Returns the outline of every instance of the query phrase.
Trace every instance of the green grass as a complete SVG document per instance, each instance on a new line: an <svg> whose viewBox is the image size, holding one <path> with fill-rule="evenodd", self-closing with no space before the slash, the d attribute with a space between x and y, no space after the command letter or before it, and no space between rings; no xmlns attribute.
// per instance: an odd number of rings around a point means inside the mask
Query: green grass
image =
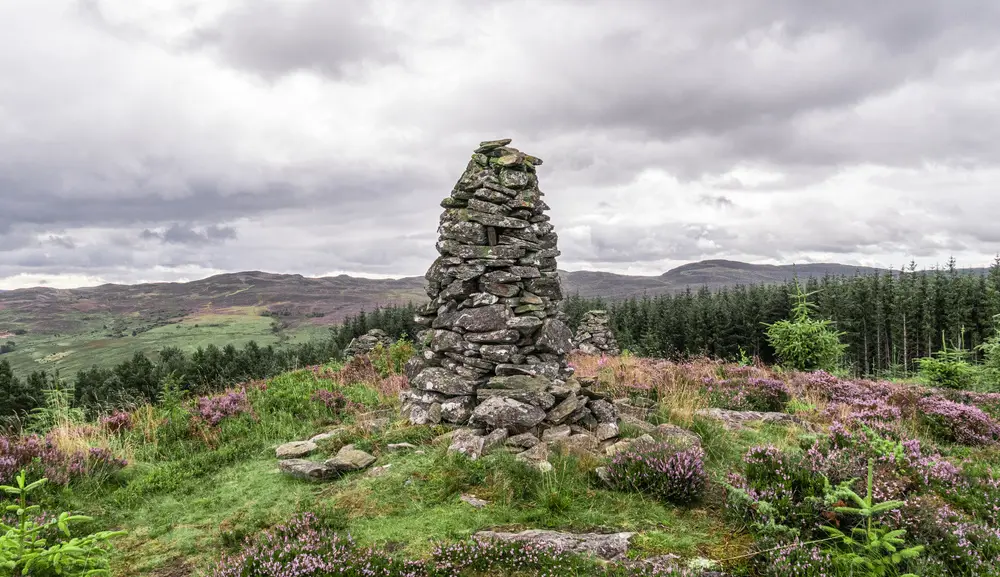
<svg viewBox="0 0 1000 577"><path fill-rule="evenodd" d="M350 534L357 542L413 558L427 556L437 543L464 539L481 530L518 530L537 528L582 532L629 531L637 533L631 555L639 557L670 554L718 559L737 557L751 549L752 539L725 519L721 485L727 473L737 469L747 448L761 443L790 448L799 444L802 430L770 425L728 431L710 421L696 419L691 429L702 435L711 483L704 499L690 506L677 507L637 493L610 491L593 473L603 458L552 455L553 472L542 474L500 449L476 461L446 453L446 443L434 441L446 428L411 426L397 420L381 430L332 421L325 408L309 399L314 390L336 385L302 369L270 379L265 390L251 392L254 414L227 419L208 441L191 433L186 420L158 426L155 446L134 431L115 442L133 447L134 463L104 486L80 485L57 496L58 505L95 516L100 527L124 529L129 534L117 543L113 559L114 575L169 577L206 572L223 552L237 550L242 539L305 511L314 512L327 526ZM321 483L296 480L280 474L273 450L278 443L302 439L338 426L344 434L321 444L321 452L309 458L322 460L348 442L377 456L376 466L390 465L379 477L361 471ZM353 401L393 411L395 402L360 384L341 389ZM490 502L477 510L459 498L465 492ZM415 443L417 450L390 453L388 443ZM167 416L161 409L155 418Z"/></svg>

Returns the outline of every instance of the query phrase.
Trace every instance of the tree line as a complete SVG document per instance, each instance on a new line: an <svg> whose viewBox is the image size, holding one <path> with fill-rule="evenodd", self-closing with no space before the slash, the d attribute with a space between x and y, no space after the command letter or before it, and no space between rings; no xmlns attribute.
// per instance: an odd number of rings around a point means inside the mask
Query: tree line
<svg viewBox="0 0 1000 577"><path fill-rule="evenodd" d="M973 361L981 354L976 348L993 334L1000 311L1000 256L983 275L960 271L952 258L945 267L918 271L914 263L901 270L869 275L811 277L801 283L815 306L815 316L831 320L835 329L843 332L846 368L859 375L905 375L916 371L916 359L927 357L945 347L964 349ZM633 298L617 302L572 296L563 301L573 327L588 309L608 309L612 327L621 346L637 354L675 359L701 355L734 360L742 354L759 357L765 364L775 362L775 354L766 337L766 325L791 317L797 279L784 284L735 286L714 291L704 288L651 297Z"/></svg>
<svg viewBox="0 0 1000 577"><path fill-rule="evenodd" d="M24 416L45 405L46 391L71 389L74 406L82 408L93 414L121 407L157 401L168 378L183 391L192 394L204 394L218 391L238 383L267 378L287 371L340 359L351 340L373 328L381 328L394 337L414 339L417 327L412 321L416 310L414 305L379 308L347 317L342 324L331 328L328 337L310 342L279 346L261 346L253 340L240 347L209 345L188 353L177 347L166 347L150 357L139 351L130 359L112 367L93 366L77 373L72 380L61 378L58 372L34 371L23 378L15 373L6 359L0 359L0 417Z"/></svg>

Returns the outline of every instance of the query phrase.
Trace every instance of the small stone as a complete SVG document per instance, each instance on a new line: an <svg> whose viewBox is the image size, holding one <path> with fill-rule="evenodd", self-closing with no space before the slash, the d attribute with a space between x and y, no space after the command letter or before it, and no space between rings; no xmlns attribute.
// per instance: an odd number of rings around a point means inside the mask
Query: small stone
<svg viewBox="0 0 1000 577"><path fill-rule="evenodd" d="M483 453L485 437L477 434L473 431L466 429L462 429L454 432L456 433L451 437L451 442L447 451L450 453L456 453L463 454L471 460L477 460Z"/></svg>
<svg viewBox="0 0 1000 577"><path fill-rule="evenodd" d="M527 450L517 454L515 458L523 462L534 463L547 460L549 455L549 447L544 443L539 443Z"/></svg>
<svg viewBox="0 0 1000 577"><path fill-rule="evenodd" d="M533 434L529 432L509 437L508 438L505 443L507 446L525 449L529 449L537 445L541 441Z"/></svg>
<svg viewBox="0 0 1000 577"><path fill-rule="evenodd" d="M306 480L324 480L332 477L335 472L321 463L300 459L287 459L279 462L279 470L284 473L290 476Z"/></svg>
<svg viewBox="0 0 1000 577"><path fill-rule="evenodd" d="M376 461L375 457L363 451L344 446L333 459L329 459L324 463L327 468L337 472L348 472L363 469L371 465Z"/></svg>
<svg viewBox="0 0 1000 577"><path fill-rule="evenodd" d="M463 424L467 422L471 416L474 408L474 397L470 396L457 396L444 401L440 405L440 410L441 420L448 423L459 424Z"/></svg>
<svg viewBox="0 0 1000 577"><path fill-rule="evenodd" d="M470 395L474 393L475 387L475 382L470 381L443 368L431 367L423 370L411 384L414 388L426 391L430 391L442 393L448 395Z"/></svg>
<svg viewBox="0 0 1000 577"><path fill-rule="evenodd" d="M598 467L595 469L595 473L600 480L609 486L611 484L611 480L610 471L608 467Z"/></svg>
<svg viewBox="0 0 1000 577"><path fill-rule="evenodd" d="M478 498L474 495L470 494L462 494L459 499L477 509L483 508L489 504L489 502Z"/></svg>
<svg viewBox="0 0 1000 577"><path fill-rule="evenodd" d="M387 445L387 450L394 452L410 450L418 448L414 445L409 443L404 442L402 443L391 443Z"/></svg>
<svg viewBox="0 0 1000 577"><path fill-rule="evenodd" d="M315 442L311 441L296 441L283 444L276 448L276 457L280 459L288 459L304 457L310 455L318 448Z"/></svg>
<svg viewBox="0 0 1000 577"><path fill-rule="evenodd" d="M541 440L548 443L562 439L566 439L570 437L571 433L571 428L567 425L554 426L543 431Z"/></svg>
<svg viewBox="0 0 1000 577"><path fill-rule="evenodd" d="M618 417L615 407L609 402L602 400L592 400L589 404L591 411L597 420L601 423L617 423Z"/></svg>
<svg viewBox="0 0 1000 577"><path fill-rule="evenodd" d="M506 146L512 142L511 138L501 139L481 142L475 152L478 153L484 153L501 147Z"/></svg>
<svg viewBox="0 0 1000 577"><path fill-rule="evenodd" d="M374 467L367 472L365 476L372 477L379 477L383 475L391 468L392 464L381 465L383 466Z"/></svg>
<svg viewBox="0 0 1000 577"><path fill-rule="evenodd" d="M615 423L599 423L595 430L595 435L598 441L604 441L617 437L619 434L619 426Z"/></svg>
<svg viewBox="0 0 1000 577"><path fill-rule="evenodd" d="M318 443L333 439L338 437L344 433L344 429L334 429L333 431L317 434L308 440L314 443Z"/></svg>
<svg viewBox="0 0 1000 577"><path fill-rule="evenodd" d="M570 416L580 405L580 398L574 395L570 395L551 410L546 417L547 421L554 424L560 424Z"/></svg>
<svg viewBox="0 0 1000 577"><path fill-rule="evenodd" d="M494 344L509 343L516 343L521 337L520 333L516 330L512 329L504 329L502 330L483 332L469 332L464 335L465 340L472 343Z"/></svg>
<svg viewBox="0 0 1000 577"><path fill-rule="evenodd" d="M471 421L475 424L481 424L493 428L504 428L514 432L522 432L539 424L546 416L545 411L535 406L512 399L493 396L486 399L474 409Z"/></svg>

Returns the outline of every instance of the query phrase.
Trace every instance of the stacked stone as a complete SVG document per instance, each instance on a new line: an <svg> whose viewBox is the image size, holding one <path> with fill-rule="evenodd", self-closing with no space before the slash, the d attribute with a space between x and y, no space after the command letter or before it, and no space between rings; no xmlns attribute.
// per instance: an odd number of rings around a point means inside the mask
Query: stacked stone
<svg viewBox="0 0 1000 577"><path fill-rule="evenodd" d="M600 354L615 356L621 352L613 333L609 325L610 320L606 310L592 310L584 314L574 339L575 349L585 354L595 355Z"/></svg>
<svg viewBox="0 0 1000 577"><path fill-rule="evenodd" d="M406 367L412 390L402 393L403 413L413 424L440 423L466 424L493 432L504 431L513 435L531 432L540 436L542 429L571 423L595 429L599 423L588 407L589 398L573 378L565 357L572 347L572 334L558 308L563 295L557 270L557 241L535 173L542 160L509 147L510 139L481 142L449 197L443 200L437 248L440 255L426 272L430 302L419 311L416 322L429 328L420 334L424 350Z"/></svg>
<svg viewBox="0 0 1000 577"><path fill-rule="evenodd" d="M350 357L367 354L373 350L380 344L387 350L393 343L393 339L381 329L371 329L365 334L351 340L344 352L345 357Z"/></svg>

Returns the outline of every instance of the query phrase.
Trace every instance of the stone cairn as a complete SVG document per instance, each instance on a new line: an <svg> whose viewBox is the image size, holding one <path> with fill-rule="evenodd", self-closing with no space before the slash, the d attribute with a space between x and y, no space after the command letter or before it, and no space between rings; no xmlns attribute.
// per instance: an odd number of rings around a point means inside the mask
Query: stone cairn
<svg viewBox="0 0 1000 577"><path fill-rule="evenodd" d="M482 142L449 196L442 201L437 258L426 273L430 302L420 310L415 322L426 327L419 339L423 349L406 367L412 389L401 394L403 416L414 424L467 424L473 435L471 454L518 436L521 449L534 447L547 429L558 428L559 434L586 433L597 442L617 436L617 416L612 405L574 379L565 355L573 348L572 335L558 307L563 295L556 265L557 241L535 172L542 160L509 147L510 139ZM600 436L592 434L604 423Z"/></svg>
<svg viewBox="0 0 1000 577"><path fill-rule="evenodd" d="M585 354L594 355L600 354L615 356L621 352L613 333L609 325L610 320L607 311L601 310L591 310L584 314L574 339L575 349Z"/></svg>
<svg viewBox="0 0 1000 577"><path fill-rule="evenodd" d="M371 329L365 334L351 340L344 352L345 357L350 357L368 354L372 351L381 343L386 350L394 343L393 339L381 329Z"/></svg>

